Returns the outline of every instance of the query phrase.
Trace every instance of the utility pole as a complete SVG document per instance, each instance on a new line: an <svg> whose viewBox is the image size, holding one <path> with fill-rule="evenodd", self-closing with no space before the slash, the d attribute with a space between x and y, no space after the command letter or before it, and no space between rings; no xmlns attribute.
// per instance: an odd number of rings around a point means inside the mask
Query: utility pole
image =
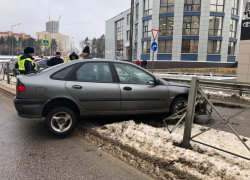
<svg viewBox="0 0 250 180"><path fill-rule="evenodd" d="M59 22L61 18L62 15L60 15L58 22L58 26L59 40L59 50L61 53L61 35L59 31Z"/></svg>
<svg viewBox="0 0 250 180"><path fill-rule="evenodd" d="M13 27L21 24L20 22L19 24L18 24L11 26L12 38L12 60L13 58L13 35L14 37L13 32Z"/></svg>
<svg viewBox="0 0 250 180"><path fill-rule="evenodd" d="M129 62L133 62L133 26L134 12L134 0L131 0L131 7L130 22L130 42L129 57Z"/></svg>
<svg viewBox="0 0 250 180"><path fill-rule="evenodd" d="M51 29L50 16L50 7L49 10L49 36L50 44L51 42ZM50 57L51 59L51 43L49 48L50 48Z"/></svg>

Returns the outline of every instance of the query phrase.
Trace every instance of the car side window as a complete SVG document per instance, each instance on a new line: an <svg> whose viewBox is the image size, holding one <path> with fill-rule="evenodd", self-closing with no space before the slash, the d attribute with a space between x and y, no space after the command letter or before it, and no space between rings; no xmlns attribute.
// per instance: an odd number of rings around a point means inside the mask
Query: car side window
<svg viewBox="0 0 250 180"><path fill-rule="evenodd" d="M121 83L139 84L154 84L154 77L145 72L137 67L127 64L118 63L114 63L114 65Z"/></svg>
<svg viewBox="0 0 250 180"><path fill-rule="evenodd" d="M70 66L59 71L54 74L53 74L51 78L54 79L61 80L65 79L68 74L69 74L72 69L73 69L74 65Z"/></svg>
<svg viewBox="0 0 250 180"><path fill-rule="evenodd" d="M110 69L108 63L94 62L95 63L90 62L92 63L86 63L81 66L72 76L71 80L87 82L113 82L113 81Z"/></svg>

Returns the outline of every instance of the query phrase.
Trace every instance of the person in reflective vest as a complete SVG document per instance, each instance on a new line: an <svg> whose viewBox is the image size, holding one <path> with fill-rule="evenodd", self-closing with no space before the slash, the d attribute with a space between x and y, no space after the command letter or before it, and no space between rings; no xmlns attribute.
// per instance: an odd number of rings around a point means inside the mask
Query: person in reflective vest
<svg viewBox="0 0 250 180"><path fill-rule="evenodd" d="M70 54L68 61L69 62L73 60L75 60L79 59L79 56L74 52Z"/></svg>
<svg viewBox="0 0 250 180"><path fill-rule="evenodd" d="M18 56L18 69L20 73L21 74L25 74L23 75L27 74L34 73L36 72L36 66L33 60L35 59L33 57L34 53L34 49L30 47L26 47L24 50L24 55L22 55Z"/></svg>

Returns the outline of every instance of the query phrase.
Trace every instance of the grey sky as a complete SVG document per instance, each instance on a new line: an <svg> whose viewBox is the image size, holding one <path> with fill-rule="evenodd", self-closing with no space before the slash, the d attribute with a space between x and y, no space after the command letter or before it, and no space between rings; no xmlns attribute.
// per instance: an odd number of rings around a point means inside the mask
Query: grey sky
<svg viewBox="0 0 250 180"><path fill-rule="evenodd" d="M94 37L98 37L105 33L105 21L122 12L130 8L130 0L1 0L0 13L0 32L6 31L10 31L13 24L21 23L21 25L14 27L14 33L20 33L22 32L32 36L34 38L36 38L36 32L45 31L46 27L45 23L49 20L49 6L50 8L50 16L51 20L58 20L61 14L62 16L60 23L60 33L73 37L75 44L78 48L79 41L83 39L87 36L91 39Z"/></svg>

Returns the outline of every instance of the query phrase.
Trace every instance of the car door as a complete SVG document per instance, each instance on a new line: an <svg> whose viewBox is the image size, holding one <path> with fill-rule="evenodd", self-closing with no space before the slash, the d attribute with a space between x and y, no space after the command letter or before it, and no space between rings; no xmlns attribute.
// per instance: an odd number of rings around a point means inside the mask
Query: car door
<svg viewBox="0 0 250 180"><path fill-rule="evenodd" d="M114 82L112 74L110 68L110 64L107 62L88 62L82 64L71 76L69 81L66 82L66 87L68 91L75 99L75 100L79 101L83 109L87 111L120 111L120 89L118 83Z"/></svg>
<svg viewBox="0 0 250 180"><path fill-rule="evenodd" d="M132 110L157 110L161 109L161 110L166 108L167 104L166 100L168 96L168 89L165 85L161 84L157 85L155 83L155 79L152 75L138 67L137 66L124 63L113 63L114 66L120 81L119 84L121 92L121 111Z"/></svg>

